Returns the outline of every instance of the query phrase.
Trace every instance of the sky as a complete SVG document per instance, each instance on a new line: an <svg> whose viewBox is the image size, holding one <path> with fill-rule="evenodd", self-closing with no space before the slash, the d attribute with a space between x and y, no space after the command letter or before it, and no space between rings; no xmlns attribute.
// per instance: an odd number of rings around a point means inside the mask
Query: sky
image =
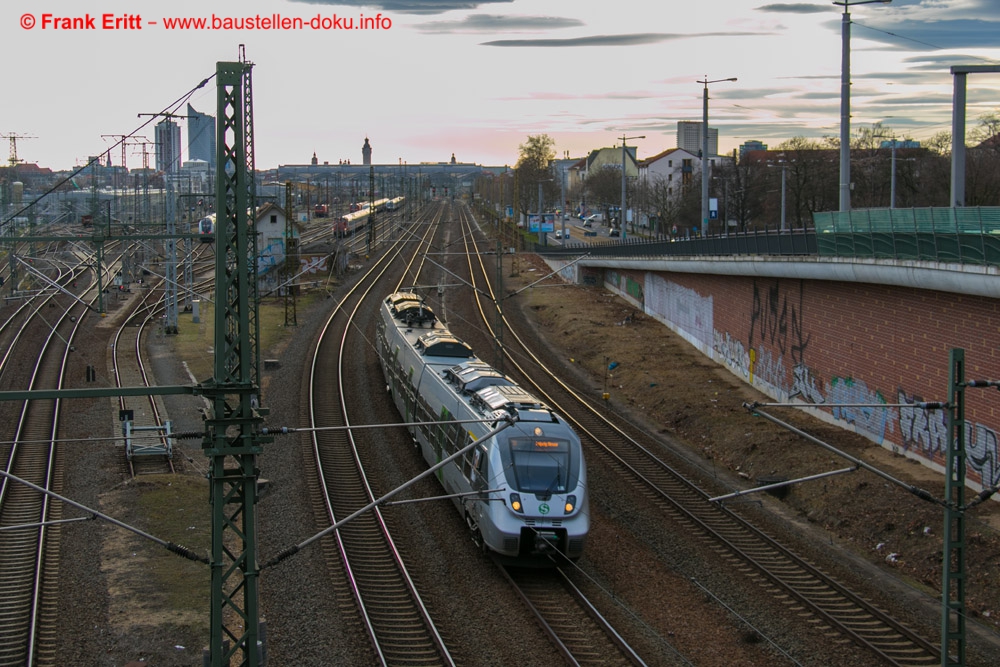
<svg viewBox="0 0 1000 667"><path fill-rule="evenodd" d="M821 0L799 2L623 0L385 0L381 1L173 0L169 3L137 0L13 0L0 8L0 40L6 47L0 129L4 136L17 135L18 159L64 170L111 149L113 164L120 164L122 152L111 135L134 135L125 150L128 167L142 167L141 138L154 139L152 115L169 109L183 115L186 101L199 111L215 115L215 81L195 88L214 73L218 61L238 61L241 43L253 68L256 167L309 163L314 151L319 161L360 163L363 140L369 136L375 163L457 161L512 166L527 136L546 133L554 139L557 156L584 157L591 149L616 145L624 135L642 159L676 146L677 120L702 120L704 80L738 79L709 84L710 126L719 130L719 152L728 152L750 139L774 146L793 137L840 136L841 7ZM891 4L857 4L851 0L852 130L880 121L900 138L925 139L951 129L952 65L1000 65L1000 3L996 0L892 0ZM983 114L1000 110L1000 74L975 74L968 77L968 126ZM167 29L168 20L211 17L244 20L244 29ZM245 25L276 16L304 22L303 30ZM378 29L359 29L363 17Z"/></svg>

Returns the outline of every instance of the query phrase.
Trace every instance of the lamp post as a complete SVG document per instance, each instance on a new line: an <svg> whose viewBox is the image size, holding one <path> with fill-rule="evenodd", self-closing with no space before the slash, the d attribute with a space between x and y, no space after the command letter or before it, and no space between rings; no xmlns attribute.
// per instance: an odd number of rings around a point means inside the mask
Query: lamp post
<svg viewBox="0 0 1000 667"><path fill-rule="evenodd" d="M770 168L781 168L780 210L780 231L787 231L786 200L786 175L788 163L783 158L777 165L773 164L766 165Z"/></svg>
<svg viewBox="0 0 1000 667"><path fill-rule="evenodd" d="M842 25L842 64L841 87L841 119L840 142L840 175L839 208L841 212L849 211L851 207L850 194L850 18L849 7L855 5L879 3L888 5L893 0L834 0L833 4L843 6Z"/></svg>
<svg viewBox="0 0 1000 667"><path fill-rule="evenodd" d="M626 211L626 160L627 156L626 147L626 141L630 139L645 139L645 135L626 137L623 132L622 141L622 173L621 200L620 217L619 222L621 230L621 237L624 241L626 237L625 223Z"/></svg>
<svg viewBox="0 0 1000 667"><path fill-rule="evenodd" d="M706 75L705 79L696 82L704 84L703 95L703 107L702 152L701 160L702 173L701 204L702 222L701 233L702 237L707 237L709 217L709 173L708 138L709 131L708 110L708 84L730 81L737 81L736 77L714 80L708 80Z"/></svg>

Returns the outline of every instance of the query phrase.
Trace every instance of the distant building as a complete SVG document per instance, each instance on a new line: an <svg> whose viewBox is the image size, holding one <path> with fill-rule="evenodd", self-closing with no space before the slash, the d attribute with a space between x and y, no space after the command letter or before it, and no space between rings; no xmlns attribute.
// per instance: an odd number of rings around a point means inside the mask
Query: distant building
<svg viewBox="0 0 1000 667"><path fill-rule="evenodd" d="M646 183L665 186L669 196L680 196L685 187L689 187L694 184L694 175L701 172L701 162L696 153L680 148L672 148L639 162L639 171L641 180Z"/></svg>
<svg viewBox="0 0 1000 667"><path fill-rule="evenodd" d="M372 153L372 149L368 137L366 137L362 148L363 166L369 166L373 163L371 161Z"/></svg>
<svg viewBox="0 0 1000 667"><path fill-rule="evenodd" d="M767 151L769 147L758 140L748 140L739 147L739 160L742 162L746 153L750 151Z"/></svg>
<svg viewBox="0 0 1000 667"><path fill-rule="evenodd" d="M155 140L155 155L156 171L164 173L174 173L179 170L181 163L181 139L179 126L172 119L165 119L156 125L154 134Z"/></svg>
<svg viewBox="0 0 1000 667"><path fill-rule="evenodd" d="M286 251L285 240L286 213L284 209L270 202L266 202L257 209L254 224L259 237L257 274L262 275L280 269L285 260ZM293 225L292 234L298 239L299 233L298 227Z"/></svg>
<svg viewBox="0 0 1000 667"><path fill-rule="evenodd" d="M702 149L702 145L703 123L696 121L677 121L677 147L687 151L696 156L700 156ZM708 150L709 156L713 156L718 155L718 129L709 127L708 132Z"/></svg>
<svg viewBox="0 0 1000 667"><path fill-rule="evenodd" d="M198 112L188 103L187 112L188 157L192 160L202 160L208 163L209 167L214 169L216 162L216 119L212 116Z"/></svg>
<svg viewBox="0 0 1000 667"><path fill-rule="evenodd" d="M591 151L586 159L586 172L583 176L584 179L591 172L605 166L621 169L623 160L623 152L621 147L607 147ZM627 177L638 177L638 169L636 157L637 146L626 146L625 151L626 158L625 163L625 169Z"/></svg>

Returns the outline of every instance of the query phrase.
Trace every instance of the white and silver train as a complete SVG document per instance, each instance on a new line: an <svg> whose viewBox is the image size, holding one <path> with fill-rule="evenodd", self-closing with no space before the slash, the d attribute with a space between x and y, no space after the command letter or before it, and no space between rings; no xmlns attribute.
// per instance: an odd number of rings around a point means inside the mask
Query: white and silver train
<svg viewBox="0 0 1000 667"><path fill-rule="evenodd" d="M575 560L582 554L589 528L586 468L580 440L571 427L554 412L514 382L474 356L470 347L452 335L436 318L431 309L413 292L400 292L388 296L382 304L377 333L377 349L389 392L405 422L417 422L407 428L431 466L475 441L477 445L461 457L437 471L437 477L461 513L478 544L501 559L522 563L549 563L548 557L559 555ZM486 440L482 439L509 415L515 417L514 424ZM422 422L484 420L478 423L418 425Z"/></svg>

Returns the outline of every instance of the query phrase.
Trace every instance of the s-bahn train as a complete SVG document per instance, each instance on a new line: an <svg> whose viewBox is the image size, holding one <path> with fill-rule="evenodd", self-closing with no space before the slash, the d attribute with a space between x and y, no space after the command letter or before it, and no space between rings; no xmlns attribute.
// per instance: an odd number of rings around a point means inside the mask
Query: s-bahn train
<svg viewBox="0 0 1000 667"><path fill-rule="evenodd" d="M198 227L198 233L202 242L205 243L210 243L214 241L215 226L216 220L216 216L214 213L199 220Z"/></svg>
<svg viewBox="0 0 1000 667"><path fill-rule="evenodd" d="M522 564L549 564L558 555L574 560L582 554L589 528L586 466L579 437L561 417L507 377L474 356L470 347L452 335L417 294L401 292L389 295L381 305L375 342L389 393L405 422L416 422L407 427L428 464L433 465L475 442L476 446L435 473L468 526L477 545L502 560ZM483 436L502 424L506 416L516 417L513 425L488 438ZM419 424L426 421L486 420L473 423Z"/></svg>

